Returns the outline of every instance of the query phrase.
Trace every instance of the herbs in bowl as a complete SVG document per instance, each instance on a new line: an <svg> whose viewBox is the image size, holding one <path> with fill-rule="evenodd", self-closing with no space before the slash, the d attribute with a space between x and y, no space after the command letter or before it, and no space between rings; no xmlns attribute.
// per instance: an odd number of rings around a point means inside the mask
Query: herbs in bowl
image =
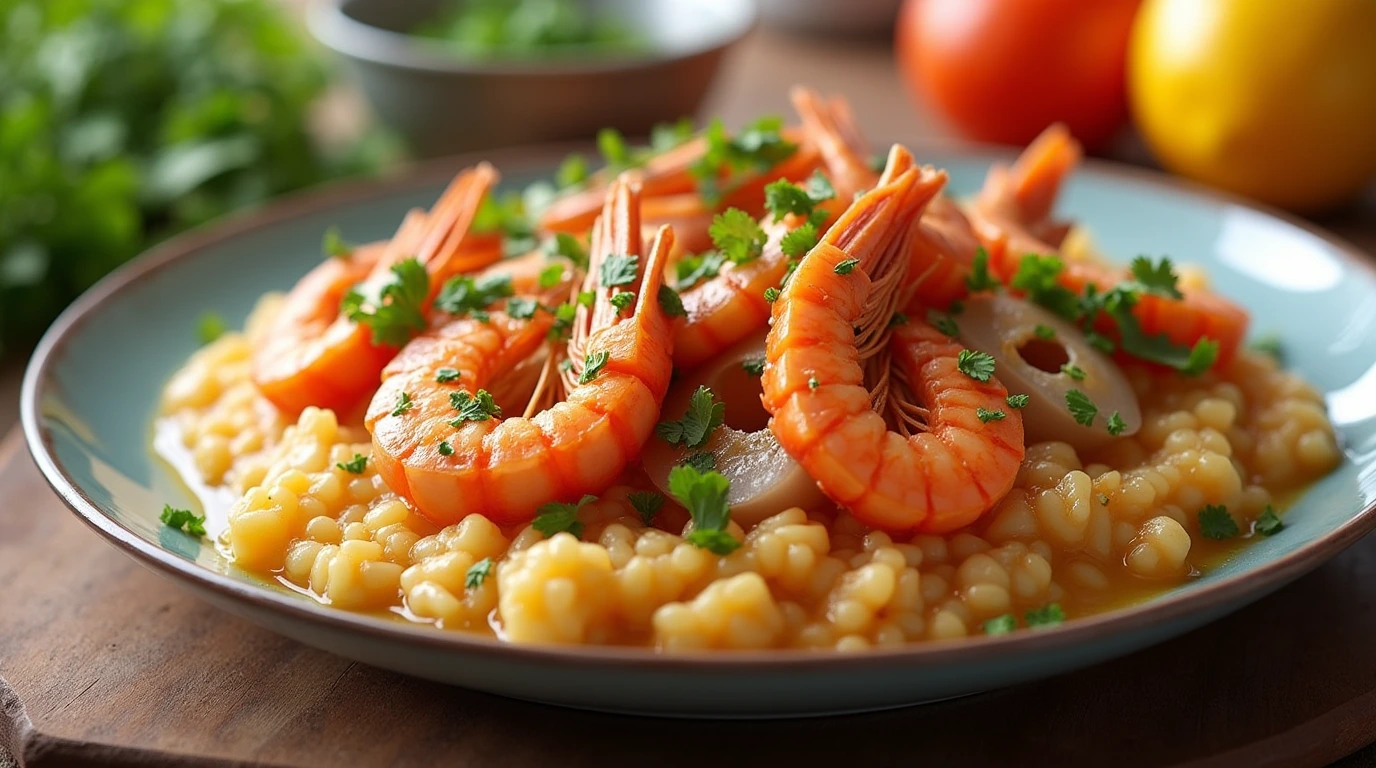
<svg viewBox="0 0 1376 768"><path fill-rule="evenodd" d="M536 59L571 56L603 56L641 53L649 49L646 37L612 17L598 14L588 4L569 0L452 0L442 6L434 17L416 26L412 32L416 35L441 41L454 52L465 56L501 59Z"/></svg>

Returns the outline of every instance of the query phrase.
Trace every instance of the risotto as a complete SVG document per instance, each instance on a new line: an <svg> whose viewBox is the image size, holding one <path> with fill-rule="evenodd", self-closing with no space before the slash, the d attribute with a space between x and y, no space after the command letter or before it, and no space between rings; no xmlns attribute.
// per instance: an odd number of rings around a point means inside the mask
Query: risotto
<svg viewBox="0 0 1376 768"><path fill-rule="evenodd" d="M1210 290L1202 277L1144 258L1119 271L1049 215L1050 201L1025 195L1055 188L1078 155L1066 136L1053 130L967 204L941 197L945 176L895 147L881 173L838 149L856 141L844 108L799 91L800 130L763 120L733 138L718 129L630 157L630 173L574 178L540 213L490 196L491 169L464 172L432 211L412 213L389 245L341 246L289 293L264 296L243 331L225 334L197 351L165 388L159 430L178 444L164 453L189 479L235 499L229 509L207 509L209 534L234 565L332 606L523 643L611 644L682 650L798 648L850 650L1041 628L1145 599L1192 579L1248 540L1282 531L1281 503L1342 459L1321 395L1268 354L1241 348L1247 314ZM682 198L697 178L689 213L679 197L661 221L653 181ZM721 184L709 187L699 171L710 160Z"/></svg>

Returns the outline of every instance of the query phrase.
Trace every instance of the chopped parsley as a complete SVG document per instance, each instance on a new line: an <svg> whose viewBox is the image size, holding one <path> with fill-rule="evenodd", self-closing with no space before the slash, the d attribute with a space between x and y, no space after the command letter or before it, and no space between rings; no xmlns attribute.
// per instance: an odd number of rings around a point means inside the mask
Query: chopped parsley
<svg viewBox="0 0 1376 768"><path fill-rule="evenodd" d="M640 516L645 526L650 526L653 520L663 507L665 503L665 499L661 494L652 492L633 492L627 495L627 499Z"/></svg>
<svg viewBox="0 0 1376 768"><path fill-rule="evenodd" d="M744 371L755 376L761 376L764 371L766 362L764 358L751 358L742 361L741 366Z"/></svg>
<svg viewBox="0 0 1376 768"><path fill-rule="evenodd" d="M701 254L685 256L675 264L675 274L674 287L680 290L686 290L702 280L718 276L721 266L725 263L726 257L718 251L707 251Z"/></svg>
<svg viewBox="0 0 1376 768"><path fill-rule="evenodd" d="M1285 358L1283 345L1279 335L1274 333L1269 333L1256 339L1248 345L1252 351L1272 357L1278 363L1284 363Z"/></svg>
<svg viewBox="0 0 1376 768"><path fill-rule="evenodd" d="M565 503L551 502L540 507L531 525L547 539L560 532L567 532L580 539L584 526L577 518L578 509L590 502L595 501L597 497L592 495L585 495L576 503Z"/></svg>
<svg viewBox="0 0 1376 768"><path fill-rule="evenodd" d="M694 529L686 538L689 543L719 555L729 554L741 545L727 530L731 518L727 501L731 481L715 471L702 472L692 466L680 465L671 470L668 477L669 492L690 512Z"/></svg>
<svg viewBox="0 0 1376 768"><path fill-rule="evenodd" d="M1058 278L1064 267L1063 262L1058 257L1027 254L1020 261L1018 267L1010 281L1011 287L1025 292L1030 300L1073 322L1079 319L1081 310L1079 298L1072 292L1059 284Z"/></svg>
<svg viewBox="0 0 1376 768"><path fill-rule="evenodd" d="M173 529L182 530L194 536L206 536L206 531L204 527L205 516L196 516L189 510L177 509L165 504L159 519L165 525Z"/></svg>
<svg viewBox="0 0 1376 768"><path fill-rule="evenodd" d="M815 204L805 189L786 179L779 179L765 186L765 207L772 214L774 222L779 222L790 214L806 217L812 212Z"/></svg>
<svg viewBox="0 0 1376 768"><path fill-rule="evenodd" d="M803 185L808 196L815 205L835 198L836 194L834 187L830 180L821 169L816 169Z"/></svg>
<svg viewBox="0 0 1376 768"><path fill-rule="evenodd" d="M682 465L691 467L701 472L707 472L715 469L716 461L713 454L706 452L699 452L691 455L681 463Z"/></svg>
<svg viewBox="0 0 1376 768"><path fill-rule="evenodd" d="M959 336L959 328L952 316L932 310L928 312L928 322L940 332L950 337L955 338Z"/></svg>
<svg viewBox="0 0 1376 768"><path fill-rule="evenodd" d="M891 317L886 327L892 328L897 326L906 324L909 319L905 313L901 312L895 312Z"/></svg>
<svg viewBox="0 0 1376 768"><path fill-rule="evenodd" d="M367 462L367 457L361 454L355 453L350 461L344 462L337 462L336 466L340 469L353 474L362 474L365 470Z"/></svg>
<svg viewBox="0 0 1376 768"><path fill-rule="evenodd" d="M1178 277L1169 258L1163 258L1154 263L1148 257L1138 256L1132 260L1130 267L1134 280L1132 287L1146 293L1173 299L1182 299L1183 295L1177 288Z"/></svg>
<svg viewBox="0 0 1376 768"><path fill-rule="evenodd" d="M687 317L687 313L679 293L667 284L660 284L657 294L658 304L667 317Z"/></svg>
<svg viewBox="0 0 1376 768"><path fill-rule="evenodd" d="M1025 623L1029 628L1050 627L1061 624L1065 619L1064 610L1056 603L1050 603L1042 608L1029 611L1024 615Z"/></svg>
<svg viewBox="0 0 1376 768"><path fill-rule="evenodd" d="M1079 367L1069 363L1067 363L1061 366L1060 372L1077 381L1083 381L1086 377L1085 371Z"/></svg>
<svg viewBox="0 0 1376 768"><path fill-rule="evenodd" d="M599 284L604 288L610 288L634 283L638 276L639 257L620 254L610 254L601 264L599 272Z"/></svg>
<svg viewBox="0 0 1376 768"><path fill-rule="evenodd" d="M966 278L966 285L970 292L989 291L995 291L1002 287L1001 283L990 275L988 268L989 255L983 247L978 247L971 266L971 272Z"/></svg>
<svg viewBox="0 0 1376 768"><path fill-rule="evenodd" d="M1005 400L1006 404L1011 408L1016 410L1020 410L1026 407L1030 400L1029 394L1009 394Z"/></svg>
<svg viewBox="0 0 1376 768"><path fill-rule="evenodd" d="M1001 410L989 410L977 406L976 411L977 418L983 423L987 423L991 421L998 421L1006 418L1005 412Z"/></svg>
<svg viewBox="0 0 1376 768"><path fill-rule="evenodd" d="M652 126L650 137L650 147L653 153L663 153L675 148L692 138L694 131L692 118L684 117L672 123L658 123Z"/></svg>
<svg viewBox="0 0 1376 768"><path fill-rule="evenodd" d="M808 385L811 390L817 390L820 386L820 381L815 377L811 377L808 381Z"/></svg>
<svg viewBox="0 0 1376 768"><path fill-rule="evenodd" d="M436 308L459 317L470 313L476 316L501 299L512 297L514 292L510 275L493 275L475 278L471 276L461 275L452 278L445 282L435 302Z"/></svg>
<svg viewBox="0 0 1376 768"><path fill-rule="evenodd" d="M467 569L465 577L465 589L479 589L490 575L493 569L493 560L489 557L485 557L475 563Z"/></svg>
<svg viewBox="0 0 1376 768"><path fill-rule="evenodd" d="M475 395L465 391L458 391L450 393L450 404L458 413L456 417L448 423L452 426L458 428L465 422L476 421L484 421L502 416L502 409L496 404L492 395L486 389L479 389Z"/></svg>
<svg viewBox="0 0 1376 768"><path fill-rule="evenodd" d="M1038 339L1047 340L1051 340L1055 338L1056 334L1055 330L1050 326L1043 324L1037 324L1034 329L1034 334Z"/></svg>
<svg viewBox="0 0 1376 768"><path fill-rule="evenodd" d="M1113 353L1116 347L1115 343L1110 339L1094 331L1090 330L1085 332L1086 341L1093 347L1101 352L1108 354Z"/></svg>
<svg viewBox="0 0 1376 768"><path fill-rule="evenodd" d="M438 383L450 383L457 380L461 377L461 372L455 368L445 368L437 369L435 380Z"/></svg>
<svg viewBox="0 0 1376 768"><path fill-rule="evenodd" d="M1108 495L1103 493L1097 494L1097 499L1102 506L1106 506L1110 503L1110 499Z"/></svg>
<svg viewBox="0 0 1376 768"><path fill-rule="evenodd" d="M691 396L687 410L682 418L676 421L667 421L659 423L655 429L656 435L671 445L692 449L701 448L710 440L712 432L724 423L725 411L725 403L716 402L710 387L699 386Z"/></svg>
<svg viewBox="0 0 1376 768"><path fill-rule="evenodd" d="M1254 526L1255 530L1265 536L1271 536L1280 531L1284 526L1284 524L1271 506L1269 504L1257 519Z"/></svg>
<svg viewBox="0 0 1376 768"><path fill-rule="evenodd" d="M217 313L207 312L200 316L197 326L197 335L201 345L207 345L219 339L228 329L226 322Z"/></svg>
<svg viewBox="0 0 1376 768"><path fill-rule="evenodd" d="M787 256L791 258L800 258L815 247L820 239L817 227L813 223L808 222L786 233L780 240L780 249Z"/></svg>
<svg viewBox="0 0 1376 768"><path fill-rule="evenodd" d="M1106 428L1109 434L1113 436L1118 436L1127 428L1127 424L1122 418L1118 411L1114 411L1109 417L1106 424Z"/></svg>
<svg viewBox="0 0 1376 768"><path fill-rule="evenodd" d="M527 320L533 318L540 305L535 299L527 297L514 297L509 299L505 306L505 311L508 316L514 319Z"/></svg>
<svg viewBox="0 0 1376 768"><path fill-rule="evenodd" d="M730 208L715 215L709 229L709 234L716 249L727 259L737 264L749 262L760 256L766 241L766 234L753 217L744 211L736 208Z"/></svg>
<svg viewBox="0 0 1376 768"><path fill-rule="evenodd" d="M859 260L854 258L848 258L836 264L833 270L837 275L848 275L852 273L855 267L859 265Z"/></svg>
<svg viewBox="0 0 1376 768"><path fill-rule="evenodd" d="M588 255L585 246L574 236L563 232L555 233L554 237L546 242L544 248L546 255L562 257L578 266L585 267L588 262ZM549 286L544 285L544 272L541 276L541 287L552 287L557 281Z"/></svg>
<svg viewBox="0 0 1376 768"><path fill-rule="evenodd" d="M960 371L971 378L981 382L988 382L994 373L996 362L992 355L984 352L967 349L962 349L957 356L957 366Z"/></svg>
<svg viewBox="0 0 1376 768"><path fill-rule="evenodd" d="M571 153L562 161L555 174L555 184L562 189L577 186L586 181L589 174L587 162L583 155L576 153Z"/></svg>
<svg viewBox="0 0 1376 768"><path fill-rule="evenodd" d="M763 297L767 303L771 303L776 302L780 295L780 289L773 287L768 287L763 293Z"/></svg>
<svg viewBox="0 0 1376 768"><path fill-rule="evenodd" d="M783 138L780 132L783 124L782 117L767 117L756 120L734 136L729 136L720 120L713 120L703 132L708 146L703 156L692 165L690 172L697 182L699 193L709 205L717 205L727 191L734 186L732 175L742 171L765 171L796 152L797 146Z"/></svg>
<svg viewBox="0 0 1376 768"><path fill-rule="evenodd" d="M576 316L577 305L573 303L563 303L553 308L554 322L548 334L550 339L559 340L566 339L571 331L573 322Z"/></svg>
<svg viewBox="0 0 1376 768"><path fill-rule="evenodd" d="M1091 426L1098 412L1097 407L1083 392L1075 389L1067 390L1065 398L1068 409L1075 421L1082 426Z"/></svg>
<svg viewBox="0 0 1376 768"><path fill-rule="evenodd" d="M1215 540L1224 540L1237 536L1240 532L1240 528L1225 506L1219 505L1207 505L1197 513L1201 532L1204 537Z"/></svg>
<svg viewBox="0 0 1376 768"><path fill-rule="evenodd" d="M598 133L596 139L599 152L602 156L609 170L613 174L636 165L633 155L622 134L614 128L603 128Z"/></svg>
<svg viewBox="0 0 1376 768"><path fill-rule="evenodd" d="M618 312L623 312L634 303L636 296L635 292L623 291L619 291L610 296L609 301Z"/></svg>
<svg viewBox="0 0 1376 768"><path fill-rule="evenodd" d="M590 352L585 355L584 367L578 378L578 382L580 385L589 383L593 381L609 361L609 352L602 350L595 352Z"/></svg>
<svg viewBox="0 0 1376 768"><path fill-rule="evenodd" d="M424 305L429 292L429 276L418 260L410 258L391 266L389 279L378 288L375 295L364 295L363 290L372 290L366 281L348 291L341 301L341 312L347 319L370 328L374 344L401 347L415 334L425 330L427 326Z"/></svg>
<svg viewBox="0 0 1376 768"><path fill-rule="evenodd" d="M400 416L412 409L414 403L409 393L403 391L399 396L397 404L390 413L391 416Z"/></svg>
<svg viewBox="0 0 1376 768"><path fill-rule="evenodd" d="M538 276L538 284L541 289L547 289L555 287L562 281L565 269L562 264L555 263L549 265L542 269Z"/></svg>
<svg viewBox="0 0 1376 768"><path fill-rule="evenodd" d="M452 445L446 440L441 440L437 448L438 453L443 456L451 456L454 452Z"/></svg>
<svg viewBox="0 0 1376 768"><path fill-rule="evenodd" d="M354 245L344 240L337 226L331 226L326 230L322 239L322 252L325 256L345 259L350 258L354 249Z"/></svg>
<svg viewBox="0 0 1376 768"><path fill-rule="evenodd" d="M984 623L983 628L986 635L1001 635L1013 632L1017 627L1017 622L1015 616L1010 613L990 619Z"/></svg>

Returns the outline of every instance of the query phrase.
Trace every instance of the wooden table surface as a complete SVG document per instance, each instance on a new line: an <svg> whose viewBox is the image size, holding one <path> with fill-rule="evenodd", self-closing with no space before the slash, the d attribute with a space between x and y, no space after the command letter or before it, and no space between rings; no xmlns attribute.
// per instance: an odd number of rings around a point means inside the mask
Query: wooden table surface
<svg viewBox="0 0 1376 768"><path fill-rule="evenodd" d="M26 702L37 728L55 736L296 765L420 764L442 756L462 765L567 765L699 764L729 755L759 762L787 747L792 762L840 762L856 754L875 764L926 762L1097 764L1104 754L1120 754L1125 765L1190 762L1225 765L1275 763L1279 755L1317 765L1376 739L1376 658L1367 651L1376 634L1376 540L1369 539L1300 582L1222 622L1132 657L1060 678L959 702L881 715L781 723L675 723L579 713L513 702L397 676L298 645L219 613L125 559L62 511L10 438L0 457L0 584L0 672ZM818 41L758 32L730 58L705 111L735 125L763 112L788 113L787 87L796 82L848 96L867 134L874 137L943 136L942 126L912 105L898 82L886 41ZM1376 254L1376 194L1318 223ZM0 371L0 428L12 425L20 370L13 358ZM1127 136L1112 156L1141 161L1142 150ZM1344 766L1376 765L1375 747L1348 757ZM219 707L229 691L236 706ZM60 627L88 627L74 636ZM360 741L358 732L386 736Z"/></svg>

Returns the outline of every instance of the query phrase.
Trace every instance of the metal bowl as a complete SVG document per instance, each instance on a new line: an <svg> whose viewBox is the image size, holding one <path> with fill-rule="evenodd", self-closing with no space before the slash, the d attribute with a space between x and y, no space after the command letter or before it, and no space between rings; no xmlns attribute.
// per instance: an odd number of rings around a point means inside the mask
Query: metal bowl
<svg viewBox="0 0 1376 768"><path fill-rule="evenodd" d="M655 124L695 113L712 82L725 52L755 26L755 5L749 0L583 0L596 15L613 18L648 41L648 53L528 60L467 57L440 42L406 33L441 9L442 0L321 0L311 7L307 22L314 36L348 61L378 119L400 133L418 155L429 156L507 145L591 136L600 128L611 125L629 134L644 134Z"/></svg>

